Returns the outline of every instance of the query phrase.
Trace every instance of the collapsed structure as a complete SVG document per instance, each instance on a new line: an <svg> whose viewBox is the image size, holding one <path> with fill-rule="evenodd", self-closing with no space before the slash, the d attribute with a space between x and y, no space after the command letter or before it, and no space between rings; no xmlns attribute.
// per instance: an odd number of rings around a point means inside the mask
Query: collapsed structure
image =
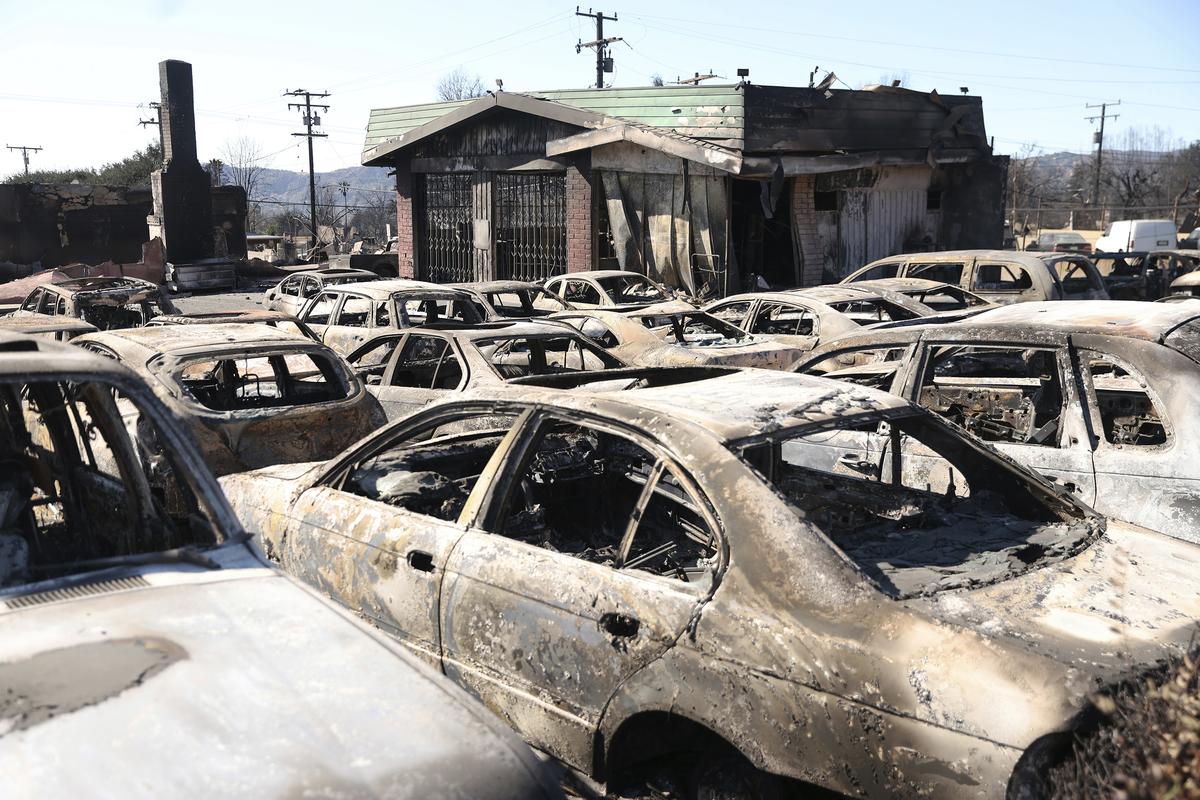
<svg viewBox="0 0 1200 800"><path fill-rule="evenodd" d="M1007 157L994 156L986 138L981 99L877 86L858 91L742 84L550 91L525 94L497 92L477 99L373 110L361 163L396 170L400 275L438 281L546 278L555 274L611 267L644 271L670 285L722 294L739 289L752 273L775 285L817 285L880 257L911 250L1001 246Z"/></svg>

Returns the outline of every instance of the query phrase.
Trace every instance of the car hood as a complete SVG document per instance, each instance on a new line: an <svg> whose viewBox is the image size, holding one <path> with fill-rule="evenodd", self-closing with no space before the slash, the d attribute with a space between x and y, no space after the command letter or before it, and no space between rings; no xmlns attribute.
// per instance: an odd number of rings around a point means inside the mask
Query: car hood
<svg viewBox="0 0 1200 800"><path fill-rule="evenodd" d="M122 582L52 595L29 595L0 604L0 683L7 692L0 701L0 768L8 797L193 797L466 797L515 798L553 793L531 752L475 701L365 626L277 571L263 566L243 545L230 545L213 552L225 569L209 571L170 564L124 572Z"/></svg>
<svg viewBox="0 0 1200 800"><path fill-rule="evenodd" d="M989 638L1007 640L1079 672L1092 683L1105 683L1145 670L1167 656L1186 648L1195 634L1200 616L1200 596L1195 579L1200 570L1200 547L1142 528L1110 520L1106 532L1086 549L1072 557L989 586L966 591L948 592L904 602L942 621L969 628Z"/></svg>

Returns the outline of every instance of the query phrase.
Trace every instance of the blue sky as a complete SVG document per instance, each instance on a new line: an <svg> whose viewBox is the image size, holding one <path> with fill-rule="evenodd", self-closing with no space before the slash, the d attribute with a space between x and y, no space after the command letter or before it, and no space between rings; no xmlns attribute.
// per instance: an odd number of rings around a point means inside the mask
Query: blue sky
<svg viewBox="0 0 1200 800"><path fill-rule="evenodd" d="M298 114L287 111L285 89L305 88L332 92L316 157L318 171L356 164L369 108L432 101L437 79L457 66L480 75L489 88L501 77L508 91L586 86L595 74L591 53L575 54L575 41L593 37L593 23L574 15L574 4L537 2L372 3L299 1L280 3L174 0L113 0L104 3L0 0L5 45L0 56L0 144L44 146L32 159L35 168L93 165L123 157L152 138L136 121L150 112L137 106L158 98L156 62L173 57L194 64L201 155L213 158L230 139L248 135L260 144L268 166L300 170L307 165L300 146ZM1106 132L1119 135L1125 128L1164 128L1174 139L1200 140L1200 0L978 3L890 2L730 2L665 0L603 7L620 21L606 24L606 34L626 37L614 47L614 86L646 85L655 72L668 80L701 71L735 78L737 67L748 67L755 83L806 86L811 69L832 70L851 88L900 76L910 88L953 93L962 85L983 96L987 126L999 152L1014 153L1033 144L1046 151L1091 149L1091 130L1084 104L1122 100ZM0 149L0 175L21 169L20 154Z"/></svg>

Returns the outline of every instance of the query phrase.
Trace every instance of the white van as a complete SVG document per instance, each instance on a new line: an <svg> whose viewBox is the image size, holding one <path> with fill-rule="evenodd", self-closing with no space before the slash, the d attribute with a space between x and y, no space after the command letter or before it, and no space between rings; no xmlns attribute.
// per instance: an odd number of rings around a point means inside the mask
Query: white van
<svg viewBox="0 0 1200 800"><path fill-rule="evenodd" d="M1094 248L1095 252L1123 252L1146 251L1175 247L1177 232L1174 223L1168 220L1119 220L1109 224L1102 235L1096 242Z"/></svg>

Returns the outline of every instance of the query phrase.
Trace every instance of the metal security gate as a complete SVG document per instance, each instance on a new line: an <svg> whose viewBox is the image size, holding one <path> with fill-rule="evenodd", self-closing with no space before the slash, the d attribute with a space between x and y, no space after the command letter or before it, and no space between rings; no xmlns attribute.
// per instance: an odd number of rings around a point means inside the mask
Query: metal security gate
<svg viewBox="0 0 1200 800"><path fill-rule="evenodd" d="M521 173L495 173L493 186L495 215L496 278L500 279L541 280L566 271L567 248L565 198L565 176L561 174Z"/></svg>
<svg viewBox="0 0 1200 800"><path fill-rule="evenodd" d="M471 174L428 174L423 177L423 207L419 239L420 277L434 283L474 281Z"/></svg>

